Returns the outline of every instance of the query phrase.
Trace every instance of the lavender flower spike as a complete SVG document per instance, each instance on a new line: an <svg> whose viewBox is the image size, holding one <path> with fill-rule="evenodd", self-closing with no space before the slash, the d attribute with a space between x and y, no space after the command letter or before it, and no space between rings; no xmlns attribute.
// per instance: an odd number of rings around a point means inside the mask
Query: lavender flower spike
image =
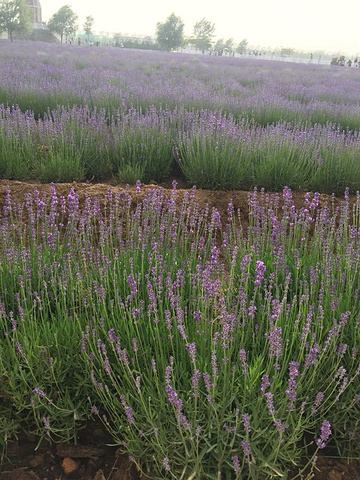
<svg viewBox="0 0 360 480"><path fill-rule="evenodd" d="M317 446L321 449L325 448L326 444L326 442L332 434L331 429L331 425L329 421L325 420L324 420L321 427L321 431L320 436L316 441Z"/></svg>

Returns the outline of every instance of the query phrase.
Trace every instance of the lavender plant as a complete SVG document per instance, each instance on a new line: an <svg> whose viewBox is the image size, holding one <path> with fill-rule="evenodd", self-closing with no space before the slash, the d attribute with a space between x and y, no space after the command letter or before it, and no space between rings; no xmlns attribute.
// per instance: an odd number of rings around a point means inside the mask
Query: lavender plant
<svg viewBox="0 0 360 480"><path fill-rule="evenodd" d="M179 145L176 150L177 158L180 168L188 182L201 188L229 190L234 189L248 188L254 182L254 172L249 156L250 145L247 144L249 129L246 121L239 127L231 117L227 119L221 112L202 111L190 128L186 129L184 134L180 136Z"/></svg>
<svg viewBox="0 0 360 480"><path fill-rule="evenodd" d="M360 178L358 158L358 132L343 132L335 125L313 127L299 124L292 125L282 122L264 127L260 127L252 122L236 122L232 116L225 117L221 112L203 111L196 115L186 115L187 124L184 134L180 135L178 146L176 150L178 163L183 173L188 181L204 188L229 190L242 188L251 190L254 186L263 187L270 191L280 191L285 185L296 189L319 191L338 194L348 187L354 194L360 183Z"/></svg>
<svg viewBox="0 0 360 480"><path fill-rule="evenodd" d="M144 114L139 110L132 109L126 114L121 116L119 111L111 126L112 144L109 150L109 155L112 168L118 175L122 181L125 176L134 171L141 175L136 178L134 183L138 180L148 182L152 180L158 181L167 177L171 171L173 160L173 139L169 134L171 115L169 111L157 110L155 106L151 106Z"/></svg>
<svg viewBox="0 0 360 480"><path fill-rule="evenodd" d="M104 199L80 199L72 189L67 197L58 197L53 185L48 196L28 195L24 203L14 204L9 190L0 218L0 282L8 288L1 290L1 397L11 401L6 416L20 418L25 429L55 441L72 438L90 416L98 414L116 441L144 473L155 472L159 478L286 478L296 465L301 478L305 457L312 466L320 449L333 445L341 454L354 454L359 443L359 429L352 419L359 406L359 350L360 346L359 285L360 195L352 207L347 193L337 209L320 201L320 194L305 194L303 207L295 208L290 188L281 195L254 191L249 198L249 228L244 231L230 203L224 223L216 209L200 209L195 200L195 190L180 196L175 187L169 195L164 190L144 190L138 182L134 198L126 191L109 191Z"/></svg>

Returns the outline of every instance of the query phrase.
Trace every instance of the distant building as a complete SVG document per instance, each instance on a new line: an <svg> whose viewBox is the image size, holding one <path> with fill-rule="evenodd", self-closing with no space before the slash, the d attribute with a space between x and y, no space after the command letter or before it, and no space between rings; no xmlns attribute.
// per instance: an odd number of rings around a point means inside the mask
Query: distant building
<svg viewBox="0 0 360 480"><path fill-rule="evenodd" d="M36 30L40 29L44 29L44 25L42 21L42 12L41 5L39 0L27 0L28 5L32 12L33 28Z"/></svg>
<svg viewBox="0 0 360 480"><path fill-rule="evenodd" d="M26 39L41 41L51 43L57 43L60 41L55 34L49 31L46 25L42 20L42 10L41 5L39 0L27 0L27 3L32 13L31 19L32 21L32 30L29 35L27 35Z"/></svg>

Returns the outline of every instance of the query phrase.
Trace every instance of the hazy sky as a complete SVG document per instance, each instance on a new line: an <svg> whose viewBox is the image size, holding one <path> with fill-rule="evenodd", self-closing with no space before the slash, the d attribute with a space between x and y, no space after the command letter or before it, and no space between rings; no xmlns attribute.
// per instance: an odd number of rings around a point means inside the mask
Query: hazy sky
<svg viewBox="0 0 360 480"><path fill-rule="evenodd" d="M185 34L191 35L194 23L204 17L216 25L215 37L227 39L232 37L237 43L244 39L248 39L249 45L263 47L288 47L306 51L324 50L331 53L340 52L351 54L360 52L360 0L348 0L344 3L333 0L252 0L245 1L237 0L153 0L135 0L131 1L115 0L41 0L43 21L47 21L61 6L68 4L79 17L79 24L81 28L87 15L91 15L95 18L94 31L98 33L102 31L116 33L146 35L154 35L157 22L165 20L172 12L181 17L185 24Z"/></svg>

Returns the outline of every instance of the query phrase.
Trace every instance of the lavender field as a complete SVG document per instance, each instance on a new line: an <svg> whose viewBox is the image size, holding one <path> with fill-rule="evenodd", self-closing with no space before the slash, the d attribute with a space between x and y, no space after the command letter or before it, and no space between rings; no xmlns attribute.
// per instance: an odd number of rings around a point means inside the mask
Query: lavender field
<svg viewBox="0 0 360 480"><path fill-rule="evenodd" d="M355 194L360 184L359 142L360 112L358 92L360 70L320 65L304 65L246 59L134 51L111 47L80 47L73 45L55 45L0 42L0 177L12 179L34 179L51 182L112 179L124 183L134 183L138 179L145 182L159 182L175 173L182 176L191 186L220 190L264 188L279 191L286 186L297 189L343 194L346 187Z"/></svg>
<svg viewBox="0 0 360 480"><path fill-rule="evenodd" d="M310 479L322 454L351 460L360 458L360 124L357 69L204 56L134 51L113 48L0 42L0 178L0 252L0 449L5 456L10 440L27 433L40 442L76 442L80 432L95 419L102 422L113 441L147 479L230 480ZM78 184L63 186L55 183L80 181L134 184L121 187L107 186L105 195L77 194ZM199 187L212 190L207 198L230 198L223 208L199 201ZM174 179L171 190L151 185L176 176L185 179L192 188L180 191ZM15 180L30 181L49 183L14 193ZM236 189L249 190L246 203L235 204Z"/></svg>

